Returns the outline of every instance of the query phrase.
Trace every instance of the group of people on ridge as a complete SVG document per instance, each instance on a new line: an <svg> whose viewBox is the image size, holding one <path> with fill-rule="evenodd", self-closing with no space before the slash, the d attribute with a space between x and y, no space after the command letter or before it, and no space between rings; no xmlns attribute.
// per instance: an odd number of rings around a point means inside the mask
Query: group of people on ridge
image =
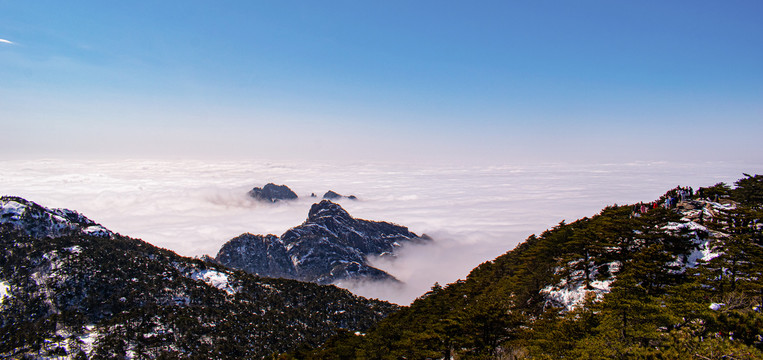
<svg viewBox="0 0 763 360"><path fill-rule="evenodd" d="M657 200L652 202L646 203L641 202L633 206L632 217L639 217L650 210L661 206L666 209L672 209L676 208L679 202L684 202L693 198L694 198L695 192L692 187L681 187L680 185L675 188L670 190L660 198L665 200L663 201ZM701 197L702 193L702 187L696 194Z"/></svg>

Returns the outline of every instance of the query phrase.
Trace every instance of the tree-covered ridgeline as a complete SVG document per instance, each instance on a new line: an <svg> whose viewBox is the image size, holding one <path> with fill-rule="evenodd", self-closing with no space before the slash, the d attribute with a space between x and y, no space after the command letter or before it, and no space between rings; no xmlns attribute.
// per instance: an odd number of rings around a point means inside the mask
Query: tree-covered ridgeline
<svg viewBox="0 0 763 360"><path fill-rule="evenodd" d="M365 334L341 332L318 349L303 348L281 356L285 358L332 359L756 359L763 358L763 280L763 175L745 175L732 186L722 183L701 189L675 188L653 203L606 207L597 215L567 224L563 222L537 236L532 236L507 253L474 269L467 278L445 286L436 285L411 305L381 321Z"/></svg>

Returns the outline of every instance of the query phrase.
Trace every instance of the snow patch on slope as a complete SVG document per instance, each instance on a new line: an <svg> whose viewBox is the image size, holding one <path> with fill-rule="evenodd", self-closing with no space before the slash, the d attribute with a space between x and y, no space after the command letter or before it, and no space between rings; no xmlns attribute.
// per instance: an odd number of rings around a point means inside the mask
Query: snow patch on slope
<svg viewBox="0 0 763 360"><path fill-rule="evenodd" d="M587 287L583 278L584 274L584 270L576 270L571 272L570 276L577 280L568 282L566 278L560 280L557 284L549 285L544 288L539 292L546 297L546 306L562 307L565 311L570 311L583 305L590 293L594 296L596 301L601 300L605 294L609 293L611 285L615 280L615 276L620 270L622 265L618 260L613 262L596 266L592 264L589 270L591 280ZM598 270L606 268L608 275L606 279L598 280L596 278L601 276L601 272ZM568 262L565 268L569 268L580 263L582 259ZM555 273L559 274L562 268L555 269Z"/></svg>
<svg viewBox="0 0 763 360"><path fill-rule="evenodd" d="M79 254L83 251L82 250L81 246L77 245L73 246L64 248L64 250L65 250L72 254Z"/></svg>
<svg viewBox="0 0 763 360"><path fill-rule="evenodd" d="M681 223L677 222L668 222L668 224L662 227L663 230L676 231L684 230L693 231L703 231L707 232L708 228L693 221L689 221Z"/></svg>
<svg viewBox="0 0 763 360"><path fill-rule="evenodd" d="M692 268L696 267L700 260L706 262L722 254L721 253L715 252L710 245L710 240L705 240L700 243L698 247L692 251L688 257L686 266Z"/></svg>
<svg viewBox="0 0 763 360"><path fill-rule="evenodd" d="M85 327L86 333L80 336L78 340L82 343L82 349L85 353L89 355L92 351L96 342L99 338L100 334L97 330L95 325L87 325Z"/></svg>
<svg viewBox="0 0 763 360"><path fill-rule="evenodd" d="M692 268L696 267L699 261L709 261L721 254L713 251L710 243L712 239L709 234L714 233L704 226L688 219L686 216L683 222L670 222L661 229L675 233L685 231L694 237L695 248L684 258L679 256L673 264L680 267L679 273L683 272L688 268Z"/></svg>
<svg viewBox="0 0 763 360"><path fill-rule="evenodd" d="M10 298L12 295L10 289L10 284L4 281L0 281L0 305L3 303L6 298Z"/></svg>
<svg viewBox="0 0 763 360"><path fill-rule="evenodd" d="M211 286L224 291L230 295L236 294L236 290L229 284L228 278L228 274L214 270L200 270L193 272L190 276L190 278L197 281L202 281Z"/></svg>
<svg viewBox="0 0 763 360"><path fill-rule="evenodd" d="M688 254L675 254L675 260L669 264L678 268L677 273L682 273L688 268L694 268L701 262L710 260L722 254L718 248L713 246L713 242L719 237L727 236L727 234L711 230L696 221L710 221L720 212L734 209L736 205L732 203L721 203L702 200L694 200L690 205L695 207L687 210L678 209L679 213L683 216L680 222L669 222L659 227L663 231L693 237L694 247ZM588 295L593 294L596 300L600 300L605 294L609 293L611 284L615 281L616 277L612 276L606 280L599 280L591 281L587 289L583 281L577 280L569 284L563 279L559 283L547 286L540 291L545 296L547 305L560 307L567 311L582 306ZM614 262L609 265L609 273L614 275L618 272L621 266L620 262ZM591 279L595 279L598 275L598 267L590 268ZM579 279L582 275L582 270L572 271L571 276ZM580 261L573 261L566 264L567 269L576 265ZM715 304L712 306L723 306Z"/></svg>
<svg viewBox="0 0 763 360"><path fill-rule="evenodd" d="M542 289L541 293L545 295L548 303L564 308L566 311L570 311L583 305L586 298L589 294L593 294L597 300L601 300L604 295L610 292L610 287L614 279L600 281L598 280L590 282L590 288L587 289L583 282L573 285L566 285L559 287L551 285Z"/></svg>
<svg viewBox="0 0 763 360"><path fill-rule="evenodd" d="M689 268L694 268L701 262L707 262L717 257L722 254L722 250L712 245L715 240L729 235L722 232L711 230L695 221L700 221L704 218L707 221L712 221L720 212L732 210L736 208L736 204L732 202L726 203L722 203L703 200L694 200L692 203L696 208L688 210L679 211L683 217L680 222L669 222L660 229L675 233L685 232L694 237L695 246L685 258L679 256L674 264L681 268L678 272L682 272Z"/></svg>
<svg viewBox="0 0 763 360"><path fill-rule="evenodd" d="M54 349L61 348L65 349L67 355L62 356L44 357L38 357L42 359L73 359L78 358L84 353L85 357L89 356L94 349L101 335L96 326L92 324L83 326L84 332L76 332L73 328L63 327L56 330L55 335L44 340L47 351Z"/></svg>

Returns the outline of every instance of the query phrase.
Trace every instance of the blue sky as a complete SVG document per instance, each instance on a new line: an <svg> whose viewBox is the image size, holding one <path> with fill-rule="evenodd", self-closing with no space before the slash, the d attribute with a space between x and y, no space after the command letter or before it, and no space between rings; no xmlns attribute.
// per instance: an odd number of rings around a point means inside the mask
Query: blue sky
<svg viewBox="0 0 763 360"><path fill-rule="evenodd" d="M100 1L0 1L0 86L0 124L5 132L0 148L3 158L72 157L315 158L351 160L505 162L530 161L745 160L761 163L763 154L763 4L759 1L537 1L529 2L395 1L373 2L345 1L217 1L108 2Z"/></svg>

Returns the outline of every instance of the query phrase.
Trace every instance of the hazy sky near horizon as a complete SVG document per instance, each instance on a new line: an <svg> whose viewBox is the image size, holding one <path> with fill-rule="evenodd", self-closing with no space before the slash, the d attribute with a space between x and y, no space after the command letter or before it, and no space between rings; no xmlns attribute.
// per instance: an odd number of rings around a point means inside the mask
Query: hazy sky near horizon
<svg viewBox="0 0 763 360"><path fill-rule="evenodd" d="M52 157L226 158L461 161L499 162L548 160L625 161L648 160L761 160L763 122L763 5L760 1L580 1L486 2L432 1L276 1L143 1L121 2L85 1L0 1L0 124L4 130L0 150L4 159Z"/></svg>

